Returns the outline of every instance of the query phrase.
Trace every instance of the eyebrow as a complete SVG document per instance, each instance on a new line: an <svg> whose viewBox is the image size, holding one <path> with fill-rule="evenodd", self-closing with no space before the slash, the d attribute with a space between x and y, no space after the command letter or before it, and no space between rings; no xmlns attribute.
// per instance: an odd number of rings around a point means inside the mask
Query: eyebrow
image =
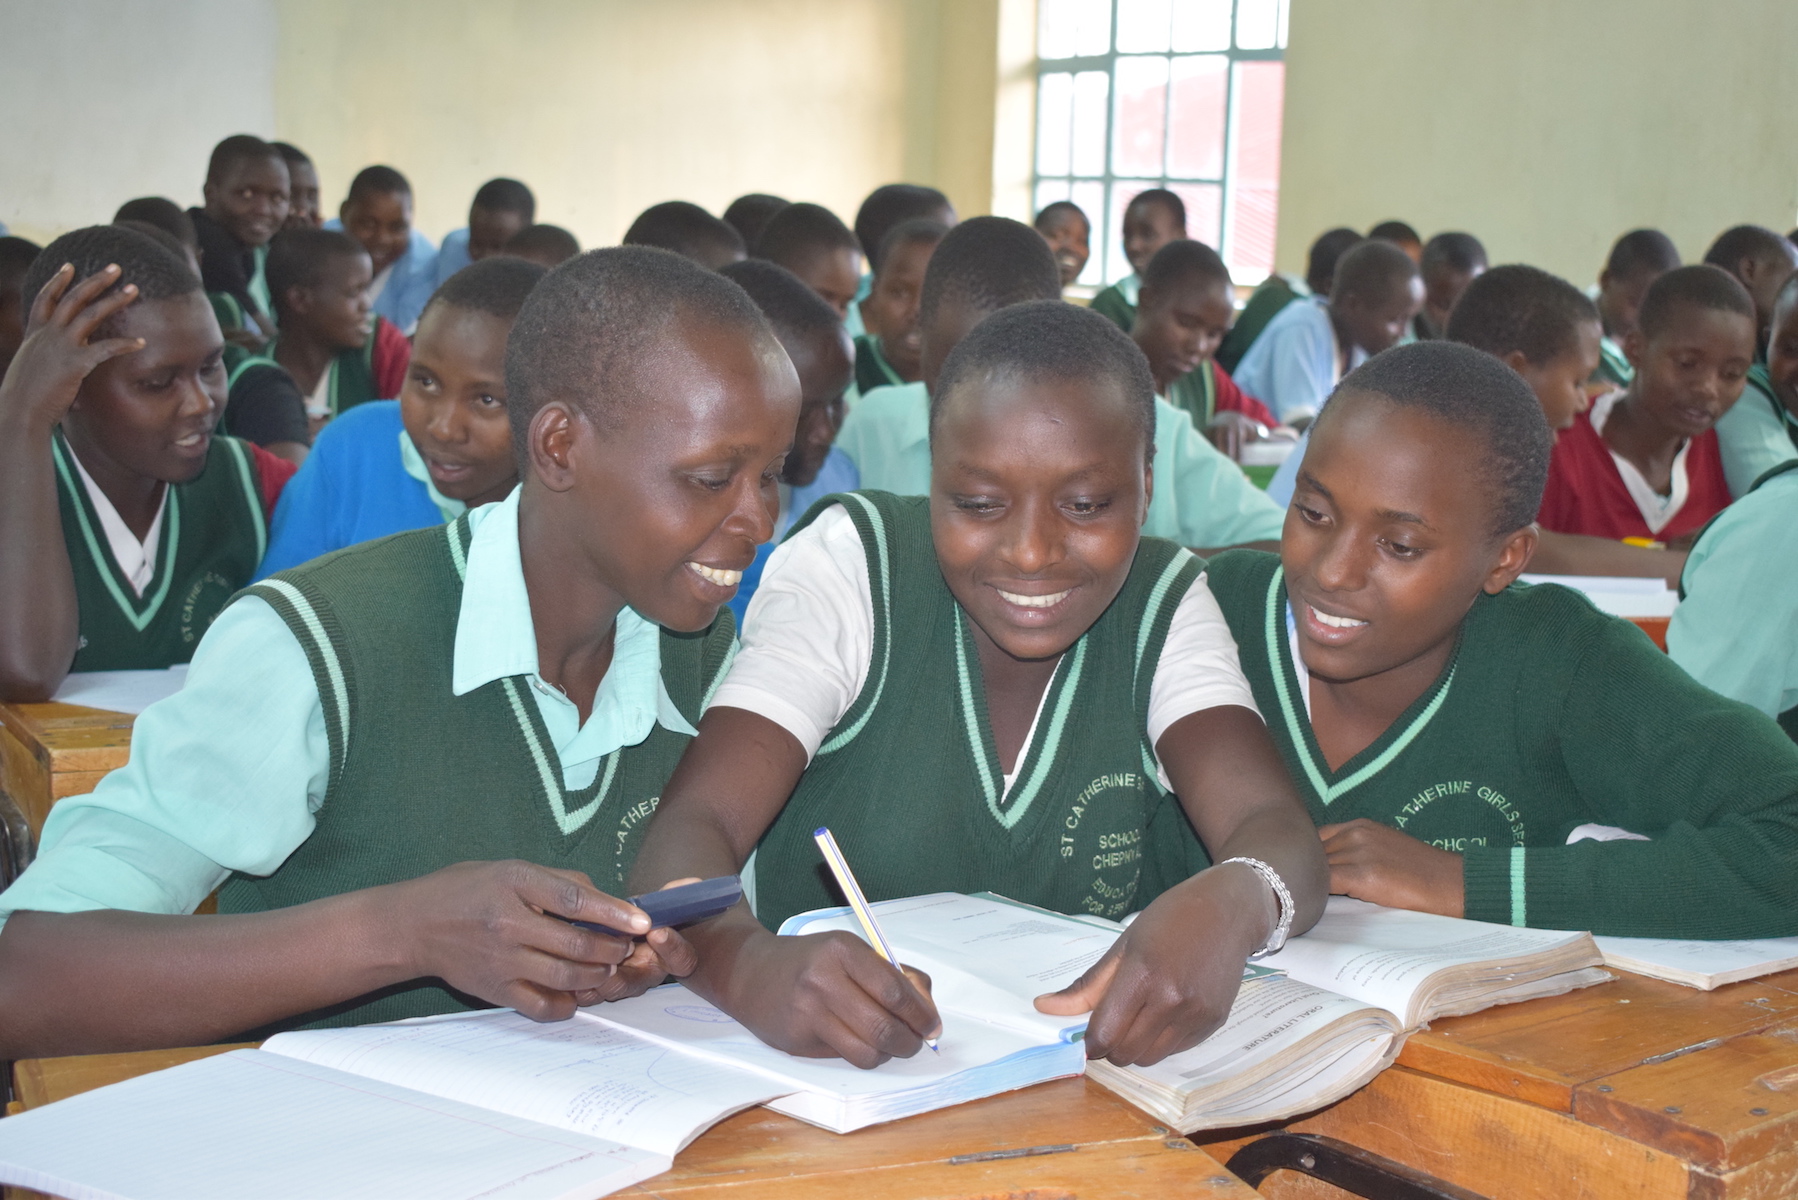
<svg viewBox="0 0 1798 1200"><path fill-rule="evenodd" d="M1403 510L1387 509L1378 509L1375 514L1382 522L1410 524L1429 530L1436 528L1427 519L1420 515ZM1335 502L1334 495L1309 472L1301 468L1299 475L1299 484L1320 493L1325 499Z"/></svg>
<svg viewBox="0 0 1798 1200"><path fill-rule="evenodd" d="M962 459L953 462L953 468L987 480L998 480L1002 477L1000 473L979 464ZM1110 464L1108 460L1096 460L1062 477L1066 481L1085 479L1090 476L1103 473Z"/></svg>

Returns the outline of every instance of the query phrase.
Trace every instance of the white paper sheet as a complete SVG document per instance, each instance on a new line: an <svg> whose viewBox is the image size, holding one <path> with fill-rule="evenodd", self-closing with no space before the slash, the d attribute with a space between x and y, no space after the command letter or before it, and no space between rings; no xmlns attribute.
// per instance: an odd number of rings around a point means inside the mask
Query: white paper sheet
<svg viewBox="0 0 1798 1200"><path fill-rule="evenodd" d="M180 690L185 682L189 665L180 664L161 670L134 670L79 672L68 675L53 697L56 702L78 705L136 715L152 704Z"/></svg>

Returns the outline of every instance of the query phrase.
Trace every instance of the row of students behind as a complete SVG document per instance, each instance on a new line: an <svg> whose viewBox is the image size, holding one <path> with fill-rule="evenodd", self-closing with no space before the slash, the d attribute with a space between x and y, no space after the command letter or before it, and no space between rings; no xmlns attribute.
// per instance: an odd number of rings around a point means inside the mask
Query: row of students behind
<svg viewBox="0 0 1798 1200"><path fill-rule="evenodd" d="M869 1064L912 1051L939 1025L926 991L851 937L773 938L782 917L828 900L807 847L810 829L830 824L873 897L987 888L1062 910L1142 915L1095 970L1042 1006L1093 1013L1091 1053L1147 1063L1205 1036L1228 1010L1245 958L1310 925L1327 892L1501 922L1690 938L1798 933L1798 749L1769 718L1700 686L1635 631L1561 588L1512 586L1531 558L1553 440L1543 394L1510 365L1579 338L1578 292L1527 267L1489 272L1518 290L1476 335L1467 300L1449 320L1471 340L1396 347L1350 372L1319 415L1275 553L1239 549L1202 561L1177 543L1141 534L1162 484L1156 373L1141 345L1100 315L1041 294L1060 282L1047 242L1017 223L979 217L942 238L921 283L928 472L923 495L842 492L813 505L770 558L739 640L724 607L773 529L781 479L821 444L797 432L847 386L849 348L828 304L774 264L741 264L733 278L651 248L596 250L533 280L498 258L452 277L420 322L419 362L440 316L504 339L503 408L520 483L502 499L279 572L237 597L201 635L186 688L138 718L129 765L52 810L35 863L0 899L0 1053L10 1057L184 1044L296 1023L370 1021L498 1002L547 1019L675 974L782 1048ZM26 595L107 556L72 536L70 462L235 491L222 503L166 487L169 509L240 514L234 546L263 514L255 454L210 430L222 405L223 335L188 266L144 234L103 226L58 239L28 272L32 331L0 386L7 495L0 545L8 686L27 652L66 664L113 584ZM611 939L555 917L644 932L648 919L615 896L744 868L753 849L757 904L686 932ZM187 603L195 552L171 519L155 602ZM1211 281L1209 258L1169 245L1144 278L1148 310L1162 258L1201 265L1167 277ZM1643 304L1716 311L1707 295L1668 284ZM221 917L185 916L216 889Z"/></svg>

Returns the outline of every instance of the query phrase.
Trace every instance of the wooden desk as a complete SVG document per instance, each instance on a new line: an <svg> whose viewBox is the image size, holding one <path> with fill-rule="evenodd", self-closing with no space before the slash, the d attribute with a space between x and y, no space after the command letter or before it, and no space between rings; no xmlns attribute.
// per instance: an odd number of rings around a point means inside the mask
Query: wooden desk
<svg viewBox="0 0 1798 1200"><path fill-rule="evenodd" d="M1667 634L1671 619L1667 617L1634 617L1628 619L1644 631L1659 649L1665 652L1667 648Z"/></svg>
<svg viewBox="0 0 1798 1200"><path fill-rule="evenodd" d="M781 1200L854 1196L859 1200L956 1199L1074 1200L1078 1197L1255 1199L1256 1193L1224 1170L1212 1157L1084 1078L1060 1081L844 1135L835 1135L757 1107L720 1122L677 1157L674 1168L621 1194L686 1200ZM33 1107L146 1072L239 1047L226 1047L24 1061L14 1071L22 1107ZM956 1155L1071 1144L1074 1150L1029 1157L950 1163Z"/></svg>
<svg viewBox="0 0 1798 1200"><path fill-rule="evenodd" d="M1410 1039L1396 1066L1339 1104L1287 1126L1294 1131L1329 1135L1490 1197L1690 1197L1694 1200L1749 1200L1798 1194L1798 971L1728 986L1709 993L1626 974L1609 983L1570 994L1440 1021ZM1261 1194L1278 1199L1345 1195L1283 1171L1263 1181ZM1201 1144L1222 1162L1252 1138L1223 1132L1197 1135Z"/></svg>
<svg viewBox="0 0 1798 1200"><path fill-rule="evenodd" d="M126 764L134 715L59 703L30 704L0 704L0 787L21 811L36 838L52 804L62 797L89 793L107 772Z"/></svg>

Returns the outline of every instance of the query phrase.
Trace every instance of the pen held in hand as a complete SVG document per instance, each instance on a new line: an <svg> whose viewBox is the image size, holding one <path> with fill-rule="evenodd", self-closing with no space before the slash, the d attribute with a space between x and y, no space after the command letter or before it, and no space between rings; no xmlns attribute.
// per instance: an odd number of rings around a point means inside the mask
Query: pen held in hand
<svg viewBox="0 0 1798 1200"><path fill-rule="evenodd" d="M814 831L814 839L859 922L870 945L882 958L897 969L903 970L895 952L877 923L865 896L828 827L820 827ZM925 1038L925 1044L934 1052L940 1052L937 1039Z"/></svg>

